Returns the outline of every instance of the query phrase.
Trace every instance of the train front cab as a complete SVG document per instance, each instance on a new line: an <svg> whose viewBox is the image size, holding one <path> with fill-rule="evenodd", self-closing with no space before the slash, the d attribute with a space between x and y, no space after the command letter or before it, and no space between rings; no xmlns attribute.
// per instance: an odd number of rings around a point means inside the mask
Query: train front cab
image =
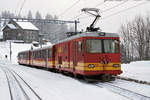
<svg viewBox="0 0 150 100"><path fill-rule="evenodd" d="M73 46L71 47L72 51L71 49L72 52L70 53L72 57L71 58L71 64L73 67L75 73L78 74L86 76L95 76L107 74L112 75L117 75L122 73L121 68L120 58L119 37L84 37L83 39L77 40L73 42L72 43Z"/></svg>

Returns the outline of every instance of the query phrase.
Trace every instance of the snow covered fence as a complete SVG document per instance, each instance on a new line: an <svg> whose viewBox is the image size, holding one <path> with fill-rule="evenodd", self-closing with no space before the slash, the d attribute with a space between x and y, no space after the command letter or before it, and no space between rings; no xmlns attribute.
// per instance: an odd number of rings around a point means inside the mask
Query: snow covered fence
<svg viewBox="0 0 150 100"><path fill-rule="evenodd" d="M118 76L116 76L114 77L118 79L130 81L142 84L150 85L150 82L146 81L139 80L130 78Z"/></svg>

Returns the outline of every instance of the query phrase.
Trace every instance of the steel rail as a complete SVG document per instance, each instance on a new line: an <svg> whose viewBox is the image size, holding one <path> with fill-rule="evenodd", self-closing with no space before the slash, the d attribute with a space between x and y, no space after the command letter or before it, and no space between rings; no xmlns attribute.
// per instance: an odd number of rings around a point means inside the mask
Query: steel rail
<svg viewBox="0 0 150 100"><path fill-rule="evenodd" d="M43 100L41 98L33 89L21 76L13 70L12 69L13 73L15 73L26 85L36 96L39 100Z"/></svg>
<svg viewBox="0 0 150 100"><path fill-rule="evenodd" d="M14 100L13 97L11 88L10 83L8 77L8 76L4 70L3 70L5 74L7 80L9 91L11 100Z"/></svg>
<svg viewBox="0 0 150 100"><path fill-rule="evenodd" d="M9 76L14 78L13 80L17 83L17 84L21 90L26 99L26 100L30 100L29 96L27 95L25 91L16 77L7 69L7 72L6 69L3 69L4 73L5 71L6 78L8 79L7 83L8 81L9 87L11 98L11 100L14 100L13 93L11 88L12 88L10 84L10 78L9 80L8 75L9 77L8 73L12 75L13 76Z"/></svg>
<svg viewBox="0 0 150 100"><path fill-rule="evenodd" d="M95 84L95 86L100 87L106 88L114 93L118 94L131 100L136 100L134 99L139 100L150 100L150 97L148 96L146 96L144 95L130 90L117 86L110 83L106 83L102 84L103 83L97 83L99 84Z"/></svg>
<svg viewBox="0 0 150 100"><path fill-rule="evenodd" d="M17 83L21 90L26 99L26 100L30 100L29 96L27 94L23 88L21 84L16 77L11 71L7 69L7 72L8 70L10 74L11 73Z"/></svg>

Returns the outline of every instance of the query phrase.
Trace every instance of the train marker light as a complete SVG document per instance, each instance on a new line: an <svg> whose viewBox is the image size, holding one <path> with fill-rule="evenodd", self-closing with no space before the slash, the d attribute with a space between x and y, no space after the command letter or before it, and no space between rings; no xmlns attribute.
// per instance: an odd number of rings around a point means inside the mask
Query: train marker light
<svg viewBox="0 0 150 100"><path fill-rule="evenodd" d="M113 67L119 67L119 64L113 64Z"/></svg>
<svg viewBox="0 0 150 100"><path fill-rule="evenodd" d="M88 67L90 68L94 68L96 66L93 64L89 64Z"/></svg>
<svg viewBox="0 0 150 100"><path fill-rule="evenodd" d="M100 36L105 36L105 32L101 32L97 34Z"/></svg>

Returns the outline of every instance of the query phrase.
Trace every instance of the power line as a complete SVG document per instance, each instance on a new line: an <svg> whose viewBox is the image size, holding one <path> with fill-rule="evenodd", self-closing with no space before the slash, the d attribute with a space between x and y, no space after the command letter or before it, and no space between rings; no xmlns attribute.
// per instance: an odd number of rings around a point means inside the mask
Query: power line
<svg viewBox="0 0 150 100"><path fill-rule="evenodd" d="M138 4L134 6L130 7L126 9L124 9L120 11L107 16L103 18L102 19L102 20L113 16L126 11L137 7L143 5L147 3L148 2L144 2L139 4Z"/></svg>
<svg viewBox="0 0 150 100"><path fill-rule="evenodd" d="M119 6L124 4L129 0L127 0L114 6L103 11L102 13L106 12ZM84 17L79 18L81 19L88 18L86 16ZM101 4L102 4L102 3L101 2Z"/></svg>
<svg viewBox="0 0 150 100"><path fill-rule="evenodd" d="M102 20L106 19L113 16L126 11L137 7L143 5L147 3L148 2L144 2L139 4L138 4L134 6L130 7L126 9L124 9L120 11L107 16L101 19ZM89 23L91 22L86 23L79 26L81 26L85 25Z"/></svg>
<svg viewBox="0 0 150 100"><path fill-rule="evenodd" d="M85 13L82 13L78 15L70 19L70 20L75 19L83 15Z"/></svg>
<svg viewBox="0 0 150 100"><path fill-rule="evenodd" d="M106 12L119 6L124 4L129 0L127 0L114 6L103 11L103 12L101 13Z"/></svg>
<svg viewBox="0 0 150 100"><path fill-rule="evenodd" d="M79 0L74 3L64 11L58 16L61 16L66 13L66 12L72 8L82 0Z"/></svg>
<svg viewBox="0 0 150 100"><path fill-rule="evenodd" d="M104 1L94 6L97 7L104 4L105 2L105 0Z"/></svg>
<svg viewBox="0 0 150 100"><path fill-rule="evenodd" d="M19 12L18 15L19 16L21 12L26 1L27 0L24 0L22 4Z"/></svg>
<svg viewBox="0 0 150 100"><path fill-rule="evenodd" d="M16 16L17 14L17 9L19 8L20 0L19 1L16 6L15 13Z"/></svg>
<svg viewBox="0 0 150 100"><path fill-rule="evenodd" d="M85 13L82 13L72 18L71 17L71 21L73 19L75 19L83 15ZM100 3L96 5L94 6L97 7L105 3L105 1L104 1Z"/></svg>

